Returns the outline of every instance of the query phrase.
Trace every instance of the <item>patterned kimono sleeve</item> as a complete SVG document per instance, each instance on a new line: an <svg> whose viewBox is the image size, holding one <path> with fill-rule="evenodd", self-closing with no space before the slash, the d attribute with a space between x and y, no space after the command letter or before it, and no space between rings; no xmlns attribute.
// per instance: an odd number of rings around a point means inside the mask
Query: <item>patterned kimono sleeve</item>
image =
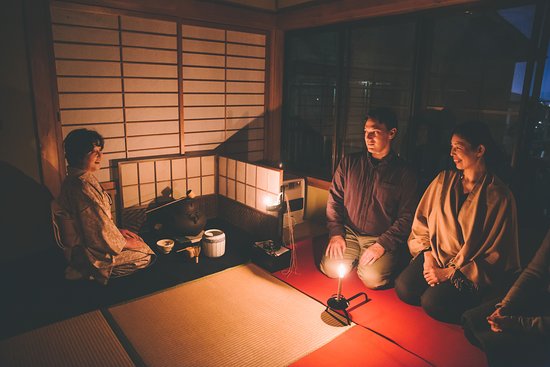
<svg viewBox="0 0 550 367"><path fill-rule="evenodd" d="M84 184L81 194L79 209L79 217L85 244L89 249L94 250L95 255L104 254L106 258L119 254L126 244L126 240L120 232L111 218L110 209L110 204L104 200L101 194L96 191L90 184Z"/></svg>

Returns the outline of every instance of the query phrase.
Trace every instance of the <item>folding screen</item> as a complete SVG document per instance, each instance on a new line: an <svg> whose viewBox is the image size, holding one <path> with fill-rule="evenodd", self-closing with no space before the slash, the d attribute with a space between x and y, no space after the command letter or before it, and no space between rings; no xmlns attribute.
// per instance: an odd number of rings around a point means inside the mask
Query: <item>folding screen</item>
<svg viewBox="0 0 550 367"><path fill-rule="evenodd" d="M184 196L189 189L197 196L211 195L216 193L216 162L214 154L197 157L165 157L146 159L134 159L126 161L119 161L118 166L120 201L121 225L126 228L138 229L145 219L145 209L157 200L166 201L172 199L178 199Z"/></svg>
<svg viewBox="0 0 550 367"><path fill-rule="evenodd" d="M192 190L198 196L215 194L215 155L197 157L168 157L122 161L118 162L119 176L119 185L121 189L121 198L122 208L149 205L156 197L172 197L176 199L185 196L187 190Z"/></svg>
<svg viewBox="0 0 550 367"><path fill-rule="evenodd" d="M220 156L218 164L219 170L218 186L220 195L241 203L264 213L276 215L276 212L271 212L267 211L266 207L277 203L280 199L280 188L283 182L283 171L279 169L265 167L251 163L244 162L229 158Z"/></svg>

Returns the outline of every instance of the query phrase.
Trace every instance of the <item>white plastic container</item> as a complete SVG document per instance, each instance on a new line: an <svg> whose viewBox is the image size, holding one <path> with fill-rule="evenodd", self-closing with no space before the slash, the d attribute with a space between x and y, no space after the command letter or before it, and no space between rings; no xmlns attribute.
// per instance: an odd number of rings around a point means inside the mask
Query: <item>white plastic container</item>
<svg viewBox="0 0 550 367"><path fill-rule="evenodd" d="M223 256L225 252L225 233L218 229L210 229L205 231L202 241L203 252L205 256L213 258Z"/></svg>

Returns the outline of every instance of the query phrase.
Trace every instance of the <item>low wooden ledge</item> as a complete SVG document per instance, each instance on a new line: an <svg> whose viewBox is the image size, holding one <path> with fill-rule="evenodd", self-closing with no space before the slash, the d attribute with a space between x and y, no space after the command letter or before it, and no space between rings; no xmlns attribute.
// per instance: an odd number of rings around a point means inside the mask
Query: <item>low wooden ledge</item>
<svg viewBox="0 0 550 367"><path fill-rule="evenodd" d="M314 187L326 190L329 190L330 188L331 182L313 177L307 177L306 180L306 184Z"/></svg>

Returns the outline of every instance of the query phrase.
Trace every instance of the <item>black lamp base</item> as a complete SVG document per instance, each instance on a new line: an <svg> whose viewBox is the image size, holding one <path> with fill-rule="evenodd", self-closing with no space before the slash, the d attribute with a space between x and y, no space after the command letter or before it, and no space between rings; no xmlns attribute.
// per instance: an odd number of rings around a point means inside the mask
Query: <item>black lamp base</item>
<svg viewBox="0 0 550 367"><path fill-rule="evenodd" d="M340 298L339 299L337 296L333 296L327 300L327 307L333 310L337 310L344 311L349 307L349 302L344 296L340 296Z"/></svg>
<svg viewBox="0 0 550 367"><path fill-rule="evenodd" d="M367 294L364 292L359 292L348 299L340 294L340 297L334 295L327 300L327 306L325 310L328 314L344 325L347 326L351 325L351 319L348 312L348 309L351 310L364 304L369 301ZM351 301L362 295L364 296L364 300L358 304L350 308L350 301ZM338 315L342 316L339 311L343 312L346 322L342 321L341 317L336 316Z"/></svg>

